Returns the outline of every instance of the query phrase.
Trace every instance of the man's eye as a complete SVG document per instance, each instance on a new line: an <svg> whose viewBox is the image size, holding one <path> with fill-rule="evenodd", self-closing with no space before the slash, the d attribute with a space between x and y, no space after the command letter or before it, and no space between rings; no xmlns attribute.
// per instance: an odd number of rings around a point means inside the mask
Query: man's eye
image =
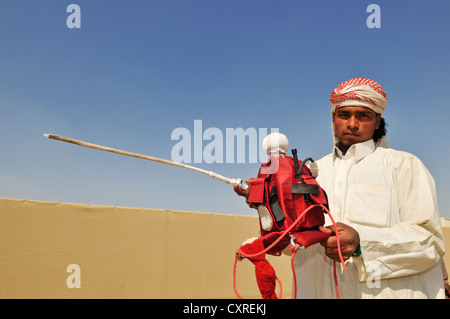
<svg viewBox="0 0 450 319"><path fill-rule="evenodd" d="M371 114L367 113L360 113L359 115L358 113L358 118L361 120L370 120L371 118Z"/></svg>
<svg viewBox="0 0 450 319"><path fill-rule="evenodd" d="M351 116L350 115L349 113L339 112L338 115L339 118L343 119L347 119Z"/></svg>

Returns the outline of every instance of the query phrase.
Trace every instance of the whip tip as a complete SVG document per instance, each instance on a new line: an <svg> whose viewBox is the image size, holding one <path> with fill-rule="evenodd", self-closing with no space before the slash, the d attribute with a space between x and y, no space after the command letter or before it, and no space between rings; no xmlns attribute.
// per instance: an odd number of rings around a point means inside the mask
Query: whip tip
<svg viewBox="0 0 450 319"><path fill-rule="evenodd" d="M49 135L51 134L44 133L43 136L49 138Z"/></svg>

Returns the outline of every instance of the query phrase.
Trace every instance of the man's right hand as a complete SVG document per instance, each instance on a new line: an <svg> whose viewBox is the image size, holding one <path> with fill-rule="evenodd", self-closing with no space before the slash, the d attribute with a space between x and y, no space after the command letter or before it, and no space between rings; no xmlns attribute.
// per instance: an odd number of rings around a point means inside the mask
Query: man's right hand
<svg viewBox="0 0 450 319"><path fill-rule="evenodd" d="M248 182L251 180L245 180L245 183L249 186L245 189L241 189L238 184L233 184L233 188L236 193L240 196L242 196L246 198L246 202L249 206L251 208L256 208L258 205L253 204L248 202L249 192L250 192L251 184Z"/></svg>
<svg viewBox="0 0 450 319"><path fill-rule="evenodd" d="M248 198L249 194L250 185L245 189L240 188L238 184L236 182L234 185L233 183L233 188L236 193L240 196L246 197L246 199ZM246 180L245 181L248 185L248 180Z"/></svg>

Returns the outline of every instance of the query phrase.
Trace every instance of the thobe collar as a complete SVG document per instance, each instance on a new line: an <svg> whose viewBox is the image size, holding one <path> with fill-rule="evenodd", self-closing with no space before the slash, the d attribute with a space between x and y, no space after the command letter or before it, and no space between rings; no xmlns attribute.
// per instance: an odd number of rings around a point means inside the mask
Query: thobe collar
<svg viewBox="0 0 450 319"><path fill-rule="evenodd" d="M339 148L335 144L333 155L333 162L338 158L345 160L354 159L355 162L357 162L373 152L377 148L373 139L371 139L364 142L359 143L351 145L347 151L344 155Z"/></svg>

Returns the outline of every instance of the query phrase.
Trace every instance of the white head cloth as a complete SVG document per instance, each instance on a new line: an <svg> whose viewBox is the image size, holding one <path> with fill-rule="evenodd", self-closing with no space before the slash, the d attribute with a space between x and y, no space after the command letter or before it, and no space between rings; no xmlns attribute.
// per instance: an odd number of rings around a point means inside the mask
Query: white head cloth
<svg viewBox="0 0 450 319"><path fill-rule="evenodd" d="M371 109L378 114L382 114L386 108L387 102L386 94L380 85L375 81L366 78L358 77L359 78L354 78L344 82L337 86L332 92L330 97L331 107L331 114L333 115L337 108L347 106L363 106ZM377 141L377 146L388 147L386 136L385 136L381 140ZM334 128L332 125L334 139L336 144L337 141L334 132Z"/></svg>
<svg viewBox="0 0 450 319"><path fill-rule="evenodd" d="M274 132L266 136L263 140L263 148L266 153L265 154L278 156L279 155L286 155L286 154L289 149L289 143L287 137L283 134L278 132Z"/></svg>

